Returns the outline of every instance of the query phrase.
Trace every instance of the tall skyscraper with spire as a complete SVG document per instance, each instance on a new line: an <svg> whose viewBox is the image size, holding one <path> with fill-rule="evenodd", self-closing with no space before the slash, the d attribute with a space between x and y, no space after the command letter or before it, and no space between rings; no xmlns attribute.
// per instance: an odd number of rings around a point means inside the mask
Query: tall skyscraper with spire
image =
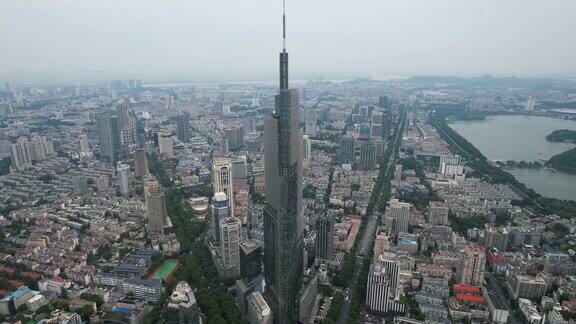
<svg viewBox="0 0 576 324"><path fill-rule="evenodd" d="M303 133L299 123L299 105L298 90L288 88L288 55L285 44L286 34L286 22L284 9L283 20L283 50L280 54L280 65L279 92L275 98L275 112L264 119L265 177L266 203L264 211L264 259L266 286L266 298L272 309L275 323L297 323L299 314L299 298L302 285L303 265L303 225L302 202L302 147Z"/></svg>

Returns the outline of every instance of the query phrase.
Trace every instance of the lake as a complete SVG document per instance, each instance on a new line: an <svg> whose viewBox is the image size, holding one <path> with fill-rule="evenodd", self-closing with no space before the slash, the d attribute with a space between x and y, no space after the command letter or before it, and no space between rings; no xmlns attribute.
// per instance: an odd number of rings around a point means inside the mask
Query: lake
<svg viewBox="0 0 576 324"><path fill-rule="evenodd" d="M555 155L574 147L576 144L564 143L555 143L549 142L544 138L553 131L559 129L569 129L576 130L576 121L571 121L545 117L518 115L500 115L496 116L488 116L485 121L457 122L449 123L451 127L475 146L489 159L493 161L504 161L508 160L523 161L544 161ZM542 195L555 198L576 200L576 175L568 174L537 169L527 169L507 168L506 170L515 176L518 180Z"/></svg>

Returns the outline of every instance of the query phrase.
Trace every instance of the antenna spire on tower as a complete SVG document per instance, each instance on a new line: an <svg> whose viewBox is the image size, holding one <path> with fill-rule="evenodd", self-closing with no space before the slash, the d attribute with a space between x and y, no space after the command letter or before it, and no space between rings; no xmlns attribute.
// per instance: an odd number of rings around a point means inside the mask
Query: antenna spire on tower
<svg viewBox="0 0 576 324"><path fill-rule="evenodd" d="M283 48L285 51L286 47L286 25L285 2L287 1L283 0Z"/></svg>

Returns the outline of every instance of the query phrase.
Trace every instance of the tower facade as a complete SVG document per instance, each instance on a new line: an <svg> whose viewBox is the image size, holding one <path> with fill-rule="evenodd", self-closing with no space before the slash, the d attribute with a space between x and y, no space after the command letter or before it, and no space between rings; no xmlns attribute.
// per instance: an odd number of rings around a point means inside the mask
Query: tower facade
<svg viewBox="0 0 576 324"><path fill-rule="evenodd" d="M240 227L241 225L239 219L234 217L228 217L230 218L220 219L220 240L222 260L223 266L230 272L235 274L236 276L240 274Z"/></svg>
<svg viewBox="0 0 576 324"><path fill-rule="evenodd" d="M320 260L330 261L332 256L333 251L334 239L334 222L333 218L331 214L328 213L318 217L316 221L317 238L316 245L316 258Z"/></svg>
<svg viewBox="0 0 576 324"><path fill-rule="evenodd" d="M234 211L233 190L232 160L229 158L222 157L218 158L215 158L213 162L213 172L214 192L221 192L225 193L228 198L228 202L230 207L230 216L233 216Z"/></svg>
<svg viewBox="0 0 576 324"><path fill-rule="evenodd" d="M167 226L167 211L164 193L159 182L152 178L146 180L144 187L145 192L146 209L150 230L155 233L163 233L164 227Z"/></svg>
<svg viewBox="0 0 576 324"><path fill-rule="evenodd" d="M100 155L104 158L110 162L115 163L118 159L119 155L120 141L120 136L118 126L118 121L117 117L113 117L107 114L98 117L97 122L98 136L100 148Z"/></svg>
<svg viewBox="0 0 576 324"><path fill-rule="evenodd" d="M174 155L173 150L172 135L171 131L167 130L162 130L162 131L158 133L158 139L159 153L167 158L172 158Z"/></svg>
<svg viewBox="0 0 576 324"><path fill-rule="evenodd" d="M126 149L134 144L135 140L135 130L134 123L130 115L128 102L122 100L117 103L118 126L119 128L122 146Z"/></svg>
<svg viewBox="0 0 576 324"><path fill-rule="evenodd" d="M486 259L485 251L483 247L475 244L471 244L466 247L464 252L465 254L462 260L462 263L460 280L462 283L474 285L481 285L485 269Z"/></svg>
<svg viewBox="0 0 576 324"><path fill-rule="evenodd" d="M266 297L272 309L275 323L296 323L299 317L299 297L302 285L303 267L303 222L302 199L302 149L303 132L299 124L299 97L298 90L288 88L288 54L284 48L280 55L280 63L279 92L275 98L275 113L264 118L265 181L266 203L264 210L264 258L266 286Z"/></svg>
<svg viewBox="0 0 576 324"><path fill-rule="evenodd" d="M146 153L143 149L139 149L134 152L133 157L134 155L134 163L135 175L138 179L139 178L148 174L149 173L149 169L148 164Z"/></svg>
<svg viewBox="0 0 576 324"><path fill-rule="evenodd" d="M230 215L230 209L229 202L227 196L224 192L215 192L211 204L210 211L211 209L212 238L214 242L220 242L220 220L228 218Z"/></svg>

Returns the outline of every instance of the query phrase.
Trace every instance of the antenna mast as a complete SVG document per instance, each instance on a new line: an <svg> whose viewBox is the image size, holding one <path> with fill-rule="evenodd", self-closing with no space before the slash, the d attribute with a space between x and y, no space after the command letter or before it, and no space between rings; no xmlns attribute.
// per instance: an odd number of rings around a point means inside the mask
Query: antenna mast
<svg viewBox="0 0 576 324"><path fill-rule="evenodd" d="M285 52L286 46L286 26L285 3L287 1L283 0L283 49Z"/></svg>

